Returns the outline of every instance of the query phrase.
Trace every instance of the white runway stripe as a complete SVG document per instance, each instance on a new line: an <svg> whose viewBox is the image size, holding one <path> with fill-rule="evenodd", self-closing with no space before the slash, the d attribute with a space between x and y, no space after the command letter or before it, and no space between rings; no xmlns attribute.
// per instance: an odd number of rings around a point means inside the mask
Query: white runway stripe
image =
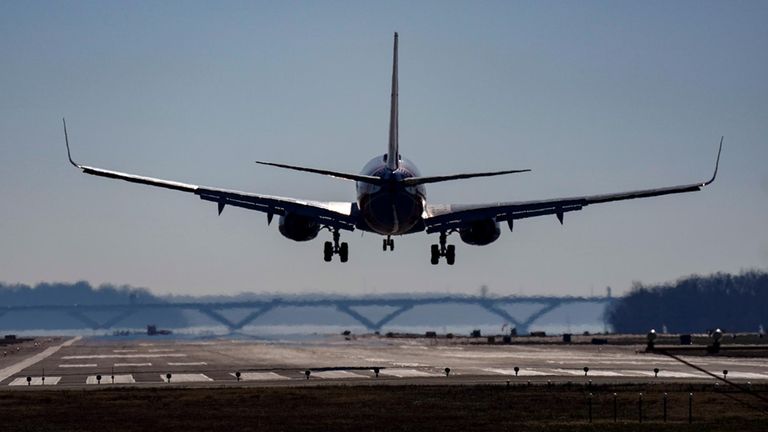
<svg viewBox="0 0 768 432"><path fill-rule="evenodd" d="M35 355L10 366L0 370L0 382L16 374L55 353L62 348L69 346L78 341L83 337L79 336L65 342L58 346L50 347Z"/></svg>
<svg viewBox="0 0 768 432"><path fill-rule="evenodd" d="M30 384L34 386L46 385L56 385L61 379L61 377L53 376L46 376L44 382L42 377L32 377ZM26 377L20 377L15 379L7 385L12 386L27 386L28 384Z"/></svg>
<svg viewBox="0 0 768 432"><path fill-rule="evenodd" d="M167 364L170 366L200 366L207 365L207 363L205 362L168 362Z"/></svg>
<svg viewBox="0 0 768 432"><path fill-rule="evenodd" d="M61 364L57 366L60 368L80 368L97 367L97 364Z"/></svg>
<svg viewBox="0 0 768 432"><path fill-rule="evenodd" d="M360 378L370 378L370 376L351 372L343 370L334 370L332 371L322 371L314 372L310 375L313 377L317 377L325 379L337 379Z"/></svg>
<svg viewBox="0 0 768 432"><path fill-rule="evenodd" d="M171 383L180 383L199 382L203 382L214 381L207 376L203 374L172 374ZM165 373L160 375L160 376L163 381L167 381Z"/></svg>
<svg viewBox="0 0 768 432"><path fill-rule="evenodd" d="M291 378L286 377L273 372L243 372L240 379L244 381L254 381L277 380L286 380ZM235 376L235 373L231 373L230 375Z"/></svg>
<svg viewBox="0 0 768 432"><path fill-rule="evenodd" d="M552 375L552 374L540 370L536 370L524 368L521 368L518 373L518 376L524 377L525 376L541 376ZM516 376L514 369L504 369L490 368L481 370L496 374Z"/></svg>
<svg viewBox="0 0 768 432"><path fill-rule="evenodd" d="M152 366L152 363L116 363L112 366L117 367L147 367Z"/></svg>
<svg viewBox="0 0 768 432"><path fill-rule="evenodd" d="M732 371L727 374L727 379L756 379L763 380L768 379L768 374L757 373L749 372L744 372ZM716 375L721 376L721 373L716 373Z"/></svg>
<svg viewBox="0 0 768 432"><path fill-rule="evenodd" d="M164 352L172 352L177 351L174 349L150 349L147 351L151 353Z"/></svg>
<svg viewBox="0 0 768 432"><path fill-rule="evenodd" d="M120 359L143 358L151 358L174 357L186 357L186 354L176 353L154 353L152 354L110 354L88 355L83 355L63 356L62 360L72 360L95 359Z"/></svg>
<svg viewBox="0 0 768 432"><path fill-rule="evenodd" d="M136 352L139 350L133 349L116 349L112 351L115 353L131 353Z"/></svg>
<svg viewBox="0 0 768 432"><path fill-rule="evenodd" d="M121 375L114 375L114 384L130 384L135 383L134 375L126 374ZM92 385L91 384L95 385L99 384L96 375L88 376L86 380L86 384ZM113 383L111 375L102 375L101 385Z"/></svg>
<svg viewBox="0 0 768 432"><path fill-rule="evenodd" d="M441 374L427 372L419 370L411 369L383 369L380 371L380 375L388 375L397 377L401 378L416 377L429 377L440 376Z"/></svg>

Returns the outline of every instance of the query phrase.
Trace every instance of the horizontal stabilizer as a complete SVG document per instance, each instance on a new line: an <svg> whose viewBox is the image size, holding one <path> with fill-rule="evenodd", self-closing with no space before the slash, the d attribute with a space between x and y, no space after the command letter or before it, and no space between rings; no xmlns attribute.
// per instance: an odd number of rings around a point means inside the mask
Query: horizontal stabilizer
<svg viewBox="0 0 768 432"><path fill-rule="evenodd" d="M260 161L254 161L258 164L271 166L298 171L314 173L342 179L351 180L373 184L380 185L386 182L379 177L339 172L305 167L268 162Z"/></svg>
<svg viewBox="0 0 768 432"><path fill-rule="evenodd" d="M438 176L412 177L401 180L407 186L413 186L430 183L436 183L440 182L464 179L480 177L486 177L510 174L527 172L532 171L529 169L524 169L520 170L510 170L490 172L472 173L456 174L452 175Z"/></svg>

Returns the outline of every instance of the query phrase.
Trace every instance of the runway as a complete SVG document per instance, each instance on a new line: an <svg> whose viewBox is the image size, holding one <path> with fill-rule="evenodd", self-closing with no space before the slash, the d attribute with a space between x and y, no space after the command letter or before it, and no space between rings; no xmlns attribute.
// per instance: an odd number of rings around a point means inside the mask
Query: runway
<svg viewBox="0 0 768 432"><path fill-rule="evenodd" d="M270 341L226 338L198 340L154 338L133 339L97 338L44 338L4 348L6 354L0 360L0 390L11 390L43 388L97 388L101 386L294 386L337 384L354 385L395 384L431 384L517 383L602 382L716 382L714 378L665 356L641 353L642 345L490 345L469 343L465 340L412 338L360 337L348 340L338 335L307 341ZM739 358L719 356L686 356L686 360L719 376L727 369L727 379L739 382L768 383L768 361L762 358Z"/></svg>

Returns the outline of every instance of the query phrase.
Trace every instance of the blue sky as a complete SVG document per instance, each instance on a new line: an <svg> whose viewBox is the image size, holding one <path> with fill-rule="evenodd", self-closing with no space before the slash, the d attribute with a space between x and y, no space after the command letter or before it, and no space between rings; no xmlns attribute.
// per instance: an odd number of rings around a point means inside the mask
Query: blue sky
<svg viewBox="0 0 768 432"><path fill-rule="evenodd" d="M628 291L633 281L662 281L690 274L767 267L768 233L763 226L768 207L768 2L131 2L0 2L0 206L0 281L19 282L90 280L148 287L157 293L220 294L256 291L287 293L318 291L357 294L395 292L476 293L483 284L496 294L586 294ZM66 163L60 117L66 115L75 159L91 165L198 184L319 200L354 200L353 183L254 165L257 158L352 172L386 149L392 32L400 31L400 150L427 175L490 169L533 168L531 174L430 185L427 198L434 203L471 203L560 197L694 182L710 176L720 135L726 136L719 180L705 191L686 195L593 206L567 216L563 227L552 217L522 221L487 248L464 245L455 235L457 266L429 265L429 245L437 241L424 233L397 239L395 253L383 253L377 235L345 234L352 253L348 264L322 262L324 234L308 244L285 240L263 214L228 208L218 217L214 205L187 194L85 176Z"/></svg>

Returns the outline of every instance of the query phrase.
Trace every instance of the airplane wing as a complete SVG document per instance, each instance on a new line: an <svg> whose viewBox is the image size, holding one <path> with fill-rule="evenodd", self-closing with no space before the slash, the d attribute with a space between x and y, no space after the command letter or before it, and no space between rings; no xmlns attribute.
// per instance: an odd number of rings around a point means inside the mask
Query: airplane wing
<svg viewBox="0 0 768 432"><path fill-rule="evenodd" d="M357 219L357 207L355 203L349 202L320 202L257 194L202 186L125 173L81 165L72 160L69 147L65 123L65 139L70 163L87 174L180 191L192 193L199 196L203 200L217 203L219 214L223 211L224 207L229 205L267 213L269 223L275 214L282 215L290 213L308 217L314 219L321 225L347 230L354 231Z"/></svg>
<svg viewBox="0 0 768 432"><path fill-rule="evenodd" d="M704 182L668 187L630 191L617 193L571 197L536 201L505 202L475 205L452 204L448 205L428 205L426 211L427 216L424 220L427 233L444 232L462 228L478 221L491 219L497 222L507 221L511 230L514 220L555 214L562 225L565 213L580 210L588 205L633 199L698 191L713 182L716 178L722 146L722 137L721 139L714 174L710 180Z"/></svg>

